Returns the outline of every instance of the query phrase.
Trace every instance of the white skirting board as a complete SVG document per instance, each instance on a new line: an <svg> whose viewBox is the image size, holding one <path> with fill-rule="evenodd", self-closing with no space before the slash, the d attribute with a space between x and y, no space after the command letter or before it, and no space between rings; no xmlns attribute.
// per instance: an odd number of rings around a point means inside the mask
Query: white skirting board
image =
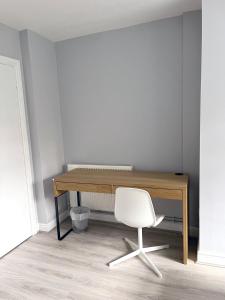
<svg viewBox="0 0 225 300"><path fill-rule="evenodd" d="M212 266L221 267L225 267L225 256L223 255L207 252L199 251L198 249L197 259L197 263L200 264Z"/></svg>
<svg viewBox="0 0 225 300"><path fill-rule="evenodd" d="M117 223L116 219L112 213L96 211L91 211L90 218L91 220L95 220L107 222L113 222ZM157 228L165 230L168 230L182 232L182 224L178 222L176 222L164 220ZM54 219L48 223L44 224L45 223L39 223L39 230L42 231L48 232L52 230L56 225L56 220ZM198 228L196 227L190 227L189 232L190 236L193 237L198 237ZM60 217L60 222L63 222L69 215L69 211L64 211L64 212L60 214L59 219Z"/></svg>
<svg viewBox="0 0 225 300"><path fill-rule="evenodd" d="M50 222L46 223L39 223L39 231L43 231L47 232L51 231L55 226L56 228L56 219L51 220ZM62 212L59 216L60 222L63 222L69 215L69 211L65 210L67 211Z"/></svg>
<svg viewBox="0 0 225 300"><path fill-rule="evenodd" d="M95 220L103 221L108 222L113 222L117 223L117 222L113 214L106 212L95 211L91 211L90 218L90 219ZM182 223L178 222L168 221L169 220L164 220L156 227L163 230L169 230L173 231L182 232ZM196 227L191 226L189 229L189 235L192 237L198 237L199 229Z"/></svg>

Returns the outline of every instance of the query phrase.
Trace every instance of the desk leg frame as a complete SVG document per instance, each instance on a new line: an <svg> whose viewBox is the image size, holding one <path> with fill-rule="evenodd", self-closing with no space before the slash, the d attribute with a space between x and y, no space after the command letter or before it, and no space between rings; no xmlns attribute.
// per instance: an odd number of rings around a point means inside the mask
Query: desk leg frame
<svg viewBox="0 0 225 300"><path fill-rule="evenodd" d="M57 237L59 241L63 240L73 229L71 228L63 235L61 237L60 225L59 214L58 201L58 197L53 198L55 199L55 205L56 219L57 233Z"/></svg>
<svg viewBox="0 0 225 300"><path fill-rule="evenodd" d="M81 195L79 191L77 191L77 206L81 206Z"/></svg>
<svg viewBox="0 0 225 300"><path fill-rule="evenodd" d="M60 224L59 215L58 198L59 197L54 197L55 201L55 205L56 219L57 233L57 237L60 242L62 240L72 231L74 230L71 228L63 235L61 236ZM79 191L77 191L77 206L81 206L81 196Z"/></svg>

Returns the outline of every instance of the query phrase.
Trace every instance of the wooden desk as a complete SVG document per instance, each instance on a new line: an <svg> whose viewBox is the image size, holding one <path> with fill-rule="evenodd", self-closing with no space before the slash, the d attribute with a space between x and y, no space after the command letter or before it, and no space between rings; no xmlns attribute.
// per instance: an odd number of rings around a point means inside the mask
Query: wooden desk
<svg viewBox="0 0 225 300"><path fill-rule="evenodd" d="M57 229L58 239L62 240L72 229L67 232L61 238L60 233L60 229L58 209L58 197L68 191L78 191L78 206L80 203L80 196L79 192L114 193L116 188L120 186L141 188L149 192L152 198L158 198L168 200L173 200L182 201L183 231L183 263L187 265L188 253L188 175L176 175L172 173L147 172L141 171L126 171L95 169L75 169L60 176L56 176L53 180L53 185L55 201L57 224Z"/></svg>

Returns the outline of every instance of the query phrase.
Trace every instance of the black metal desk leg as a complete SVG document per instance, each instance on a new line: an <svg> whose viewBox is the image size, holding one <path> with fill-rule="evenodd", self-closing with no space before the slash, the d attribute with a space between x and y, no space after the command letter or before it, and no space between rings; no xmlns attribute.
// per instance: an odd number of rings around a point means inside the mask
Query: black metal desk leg
<svg viewBox="0 0 225 300"><path fill-rule="evenodd" d="M53 198L55 199L55 206L56 218L57 234L58 241L59 239L60 241L64 239L72 230L72 228L70 228L62 237L60 234L60 223L59 216L58 201L58 197Z"/></svg>
<svg viewBox="0 0 225 300"><path fill-rule="evenodd" d="M77 191L77 206L81 206L81 195L79 191Z"/></svg>

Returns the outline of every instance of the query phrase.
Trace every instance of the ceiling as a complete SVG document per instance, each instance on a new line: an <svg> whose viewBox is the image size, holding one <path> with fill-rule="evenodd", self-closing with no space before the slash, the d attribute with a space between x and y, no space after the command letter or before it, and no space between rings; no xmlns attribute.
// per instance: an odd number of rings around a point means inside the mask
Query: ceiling
<svg viewBox="0 0 225 300"><path fill-rule="evenodd" d="M89 34L99 32L126 27L155 20L179 15L187 11L196 10L201 8L201 0L0 0L0 22L18 30L28 29L32 30L53 41L57 41Z"/></svg>

